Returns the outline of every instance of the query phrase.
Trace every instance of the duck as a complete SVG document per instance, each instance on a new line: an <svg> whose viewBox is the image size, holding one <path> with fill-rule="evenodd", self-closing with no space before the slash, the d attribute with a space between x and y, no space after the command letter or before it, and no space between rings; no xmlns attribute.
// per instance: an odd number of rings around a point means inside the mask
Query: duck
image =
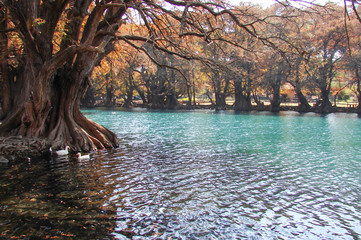
<svg viewBox="0 0 361 240"><path fill-rule="evenodd" d="M64 150L59 150L55 151L55 154L59 156L61 156L68 155L69 153L69 151L70 147L68 146L66 146ZM48 149L52 152L53 152L52 148Z"/></svg>
<svg viewBox="0 0 361 240"><path fill-rule="evenodd" d="M89 154L85 155L81 155L80 151L79 153L76 154L76 155L78 159L79 160L83 160L90 159L90 155Z"/></svg>
<svg viewBox="0 0 361 240"><path fill-rule="evenodd" d="M9 160L6 158L2 156L0 156L0 163L9 163Z"/></svg>

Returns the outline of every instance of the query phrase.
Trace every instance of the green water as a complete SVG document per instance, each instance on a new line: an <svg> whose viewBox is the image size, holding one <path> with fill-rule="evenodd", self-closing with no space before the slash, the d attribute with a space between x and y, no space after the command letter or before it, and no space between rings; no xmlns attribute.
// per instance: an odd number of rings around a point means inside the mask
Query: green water
<svg viewBox="0 0 361 240"><path fill-rule="evenodd" d="M235 114L231 112L198 111L170 112L145 111L141 109L132 111L102 111L92 110L84 111L87 117L113 130L119 137L120 147L116 150L93 153L90 160L80 162L73 156L33 160L24 164L16 161L0 166L1 199L0 229L2 237L39 238L61 237L67 239L287 239L361 239L361 119L351 114L332 114L324 116L313 114L300 115L292 112L275 115L267 113Z"/></svg>

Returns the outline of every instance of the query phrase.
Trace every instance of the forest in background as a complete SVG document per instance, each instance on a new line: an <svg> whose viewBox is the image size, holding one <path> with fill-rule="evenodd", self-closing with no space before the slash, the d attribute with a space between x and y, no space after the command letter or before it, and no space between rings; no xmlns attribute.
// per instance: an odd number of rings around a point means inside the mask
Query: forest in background
<svg viewBox="0 0 361 240"><path fill-rule="evenodd" d="M150 0L0 0L0 104L0 136L43 140L55 150L69 146L73 152L118 147L118 138L112 131L86 118L80 110L81 100L83 106L131 107L136 101L146 107L158 109L176 109L182 107L198 107L199 102L220 109L231 108L240 111L248 111L254 109L281 111L281 101L293 102L299 112L311 111L326 113L334 112L336 100L355 105L354 111L361 113L360 32L361 21L358 1L345 1L343 6L329 3L323 6L296 0L275 1L275 4L266 9L250 4L235 6L221 0L206 1Z"/></svg>
<svg viewBox="0 0 361 240"><path fill-rule="evenodd" d="M119 41L116 45L116 49L105 58L95 68L91 78L92 85L88 90L82 102L85 107L103 106L108 107L122 106L127 108L136 105L159 109L175 109L183 106L192 107L206 104L219 109L230 108L243 111L255 109L265 109L277 112L281 109L281 102L293 103L293 109L300 111L316 111L325 113L335 111L334 106L355 107L359 106L361 93L360 82L360 37L361 31L358 20L351 11L345 14L345 7L330 3L325 6L311 5L294 7L276 2L270 7L264 10L261 6L244 3L238 6L230 6L234 12L242 14L242 21L245 26L252 26L257 36L247 33L248 29L234 25L232 16L226 15L215 19L203 10L188 12L200 23L207 22L207 28L203 29L205 36L200 37L195 34L186 34L181 42L171 43L157 39L157 44L172 45L180 50L181 54L159 51L158 46L151 39L140 44L132 43L133 48L129 48L129 41ZM150 27L162 33L164 39L176 39L179 34L179 22L168 15L160 14L152 26L148 26L137 16L130 13L121 31L130 35L147 36ZM174 14L182 15L181 9L173 8Z"/></svg>

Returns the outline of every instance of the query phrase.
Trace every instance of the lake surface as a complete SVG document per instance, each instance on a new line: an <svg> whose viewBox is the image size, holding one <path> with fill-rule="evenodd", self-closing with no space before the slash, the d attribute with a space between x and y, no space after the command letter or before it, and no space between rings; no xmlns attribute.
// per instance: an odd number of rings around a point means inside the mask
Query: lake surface
<svg viewBox="0 0 361 240"><path fill-rule="evenodd" d="M74 156L37 159L24 163L13 161L9 164L0 164L0 236L6 239L15 236L23 239L59 237L63 239L283 239L361 239L361 119L352 114L332 114L324 116L313 114L283 113L276 115L265 113L235 114L231 112L197 111L160 112L141 110L128 111L106 111L90 110L84 111L87 117L113 130L119 137L120 147L116 150L93 153L90 160L79 162Z"/></svg>

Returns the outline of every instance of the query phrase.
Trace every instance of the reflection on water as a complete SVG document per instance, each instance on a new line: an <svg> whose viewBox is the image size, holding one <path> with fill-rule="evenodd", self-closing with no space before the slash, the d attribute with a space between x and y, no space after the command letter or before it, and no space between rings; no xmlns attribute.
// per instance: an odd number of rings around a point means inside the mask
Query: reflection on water
<svg viewBox="0 0 361 240"><path fill-rule="evenodd" d="M38 238L99 239L310 239L358 239L361 234L361 155L361 120L354 115L331 114L324 117L308 114L300 116L294 113L277 115L265 113L255 114L234 114L227 112L192 111L188 112L147 112L85 111L88 117L110 128L118 134L122 146L117 150L92 154L91 160L80 162L73 156L33 160L29 163L13 163L0 165L0 197L1 201L0 228L2 237Z"/></svg>

